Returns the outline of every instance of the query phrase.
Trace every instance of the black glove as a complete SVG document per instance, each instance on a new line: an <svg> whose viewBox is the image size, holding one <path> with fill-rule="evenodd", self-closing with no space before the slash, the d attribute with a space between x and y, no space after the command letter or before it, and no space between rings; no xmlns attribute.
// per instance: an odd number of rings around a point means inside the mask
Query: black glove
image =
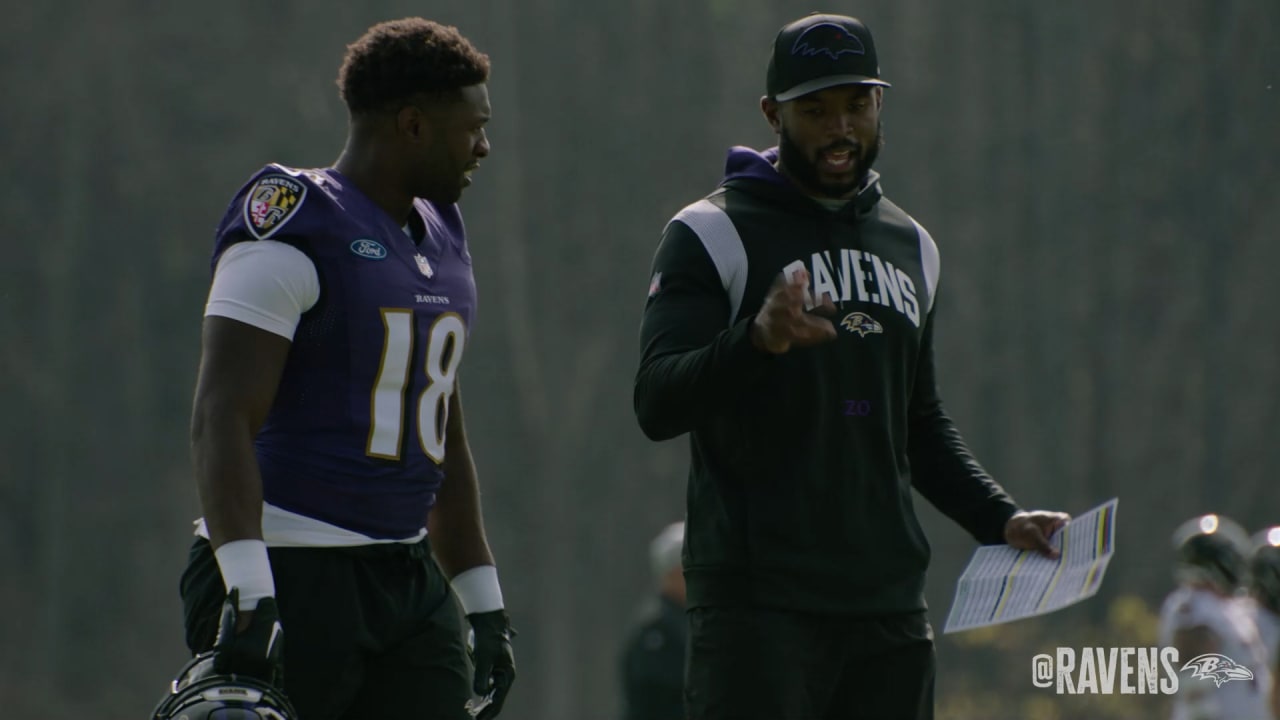
<svg viewBox="0 0 1280 720"><path fill-rule="evenodd" d="M231 588L223 606L217 639L214 646L213 668L215 673L251 676L264 681L278 688L283 688L283 635L275 598L269 597L260 599L246 628L237 634L236 628L240 613L238 609L238 588Z"/></svg>
<svg viewBox="0 0 1280 720"><path fill-rule="evenodd" d="M473 691L483 699L472 711L478 720L490 720L498 715L515 678L514 658L511 640L517 633L511 628L508 615L503 609L467 615L473 629L474 640L471 652L474 668Z"/></svg>

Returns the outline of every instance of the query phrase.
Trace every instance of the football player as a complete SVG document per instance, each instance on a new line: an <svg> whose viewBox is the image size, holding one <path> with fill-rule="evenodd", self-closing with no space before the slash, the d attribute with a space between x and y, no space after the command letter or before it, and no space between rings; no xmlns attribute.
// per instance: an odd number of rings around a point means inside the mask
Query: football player
<svg viewBox="0 0 1280 720"><path fill-rule="evenodd" d="M454 28L416 17L375 25L348 48L336 82L351 117L345 147L332 167L302 170L271 163L254 174L232 200L217 230L192 422L192 449L203 515L181 584L187 641L193 653L212 651L213 671L280 682L301 717L311 720L370 718L468 718L466 706L480 695L482 719L498 715L514 677L511 632L494 562L483 527L476 473L465 429L458 376L475 316L476 293L462 218L456 203L490 147L486 136L489 60ZM229 589L235 589L234 632L218 634L220 610ZM467 646L455 598L475 634Z"/></svg>
<svg viewBox="0 0 1280 720"><path fill-rule="evenodd" d="M1271 717L1267 704L1272 676L1257 628L1241 594L1248 572L1248 537L1241 527L1230 519L1212 513L1190 519L1179 527L1172 538L1176 555L1175 573L1178 585L1163 604L1160 621L1160 645L1177 647L1183 667L1194 664L1205 672L1183 677L1173 708L1173 720L1231 720L1266 719Z"/></svg>
<svg viewBox="0 0 1280 720"><path fill-rule="evenodd" d="M1256 625L1268 658L1268 665L1272 672L1272 714L1280 718L1280 694L1276 687L1277 673L1280 669L1280 526L1271 526L1253 536L1253 552L1250 564L1250 585L1253 604L1252 608Z"/></svg>

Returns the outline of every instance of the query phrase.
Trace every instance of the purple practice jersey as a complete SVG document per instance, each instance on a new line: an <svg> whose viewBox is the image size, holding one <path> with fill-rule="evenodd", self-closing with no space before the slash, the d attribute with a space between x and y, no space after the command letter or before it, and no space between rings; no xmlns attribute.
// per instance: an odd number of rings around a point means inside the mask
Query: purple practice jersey
<svg viewBox="0 0 1280 720"><path fill-rule="evenodd" d="M475 287L462 219L457 206L415 201L414 211L426 225L425 237L417 243L387 214L334 169L301 171L269 164L237 193L218 228L213 263L234 243L270 238L297 247L313 261L319 280L320 300L303 315L297 328L275 400L255 443L266 503L376 539L403 539L419 535L441 483L448 405L475 312Z"/></svg>

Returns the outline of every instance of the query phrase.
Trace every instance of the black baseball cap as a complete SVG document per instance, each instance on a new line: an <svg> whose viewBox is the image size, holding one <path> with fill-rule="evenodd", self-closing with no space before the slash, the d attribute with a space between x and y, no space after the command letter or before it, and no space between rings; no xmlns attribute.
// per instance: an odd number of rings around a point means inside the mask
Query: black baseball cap
<svg viewBox="0 0 1280 720"><path fill-rule="evenodd" d="M767 95L780 102L789 101L806 94L837 85L850 84L875 85L889 87L889 83L880 79L880 70L871 33L859 19L841 15L812 14L784 26L775 38L767 72Z"/></svg>

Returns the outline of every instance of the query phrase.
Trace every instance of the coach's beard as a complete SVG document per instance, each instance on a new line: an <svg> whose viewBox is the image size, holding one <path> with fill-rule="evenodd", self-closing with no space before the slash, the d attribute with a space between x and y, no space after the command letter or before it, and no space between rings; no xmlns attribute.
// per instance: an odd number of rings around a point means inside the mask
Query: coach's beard
<svg viewBox="0 0 1280 720"><path fill-rule="evenodd" d="M800 147L794 142L785 128L780 129L779 155L780 163L803 190L812 194L835 199L844 198L863 186L884 142L882 128L882 123L878 123L876 135L870 147L864 148L852 142L837 143L817 150L814 158L808 158ZM843 147L854 148L856 171L852 181L840 183L823 182L818 169L818 157L824 152Z"/></svg>

